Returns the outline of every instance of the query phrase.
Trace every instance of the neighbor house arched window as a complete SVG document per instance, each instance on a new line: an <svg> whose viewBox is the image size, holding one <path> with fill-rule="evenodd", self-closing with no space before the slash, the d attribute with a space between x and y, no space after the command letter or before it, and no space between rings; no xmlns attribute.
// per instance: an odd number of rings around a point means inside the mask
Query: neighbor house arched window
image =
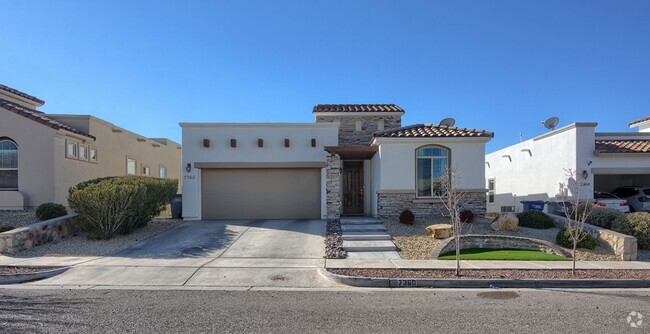
<svg viewBox="0 0 650 334"><path fill-rule="evenodd" d="M18 188L18 148L15 142L6 138L0 138L0 190L14 190Z"/></svg>
<svg viewBox="0 0 650 334"><path fill-rule="evenodd" d="M416 150L416 189L417 197L438 197L445 196L446 194L442 184L444 177L447 177L449 163L450 153L448 149L440 146L427 146Z"/></svg>

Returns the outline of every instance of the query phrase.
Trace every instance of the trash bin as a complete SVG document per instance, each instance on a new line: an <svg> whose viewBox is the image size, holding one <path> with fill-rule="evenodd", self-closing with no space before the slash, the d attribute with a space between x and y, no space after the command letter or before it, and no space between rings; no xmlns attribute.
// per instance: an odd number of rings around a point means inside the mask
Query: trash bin
<svg viewBox="0 0 650 334"><path fill-rule="evenodd" d="M523 210L524 212L533 210L536 211L542 211L544 210L545 202L543 201L520 201L523 205Z"/></svg>
<svg viewBox="0 0 650 334"><path fill-rule="evenodd" d="M176 195L171 201L171 214L173 219L178 219L182 218L182 195Z"/></svg>

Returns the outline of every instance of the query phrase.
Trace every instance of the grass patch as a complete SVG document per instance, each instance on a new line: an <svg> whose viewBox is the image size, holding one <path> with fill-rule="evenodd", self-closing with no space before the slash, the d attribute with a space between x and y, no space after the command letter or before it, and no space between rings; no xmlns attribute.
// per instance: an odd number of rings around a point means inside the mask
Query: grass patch
<svg viewBox="0 0 650 334"><path fill-rule="evenodd" d="M568 261L569 259L563 256L538 251L515 249L491 249L471 248L467 249L461 250L461 260L510 260L533 261ZM439 256L438 260L455 260L455 251L450 251Z"/></svg>

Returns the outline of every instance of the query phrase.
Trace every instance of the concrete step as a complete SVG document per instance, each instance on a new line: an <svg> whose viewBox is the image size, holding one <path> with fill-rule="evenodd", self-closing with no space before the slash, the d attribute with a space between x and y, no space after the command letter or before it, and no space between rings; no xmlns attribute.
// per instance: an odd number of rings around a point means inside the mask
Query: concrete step
<svg viewBox="0 0 650 334"><path fill-rule="evenodd" d="M400 260L401 258L396 251L388 251L386 252L348 252L347 259L354 260Z"/></svg>
<svg viewBox="0 0 650 334"><path fill-rule="evenodd" d="M381 220L376 218L368 217L344 217L340 219L341 226L342 225L356 225L375 224L381 224Z"/></svg>
<svg viewBox="0 0 650 334"><path fill-rule="evenodd" d="M347 232L385 232L386 228L381 224L373 224L369 225L341 225L341 229L344 234Z"/></svg>
<svg viewBox="0 0 650 334"><path fill-rule="evenodd" d="M393 251L398 250L391 240L357 240L349 241L343 240L343 247L346 251L351 252L374 252Z"/></svg>
<svg viewBox="0 0 650 334"><path fill-rule="evenodd" d="M385 232L374 232L346 232L342 234L343 240L391 240L391 237Z"/></svg>

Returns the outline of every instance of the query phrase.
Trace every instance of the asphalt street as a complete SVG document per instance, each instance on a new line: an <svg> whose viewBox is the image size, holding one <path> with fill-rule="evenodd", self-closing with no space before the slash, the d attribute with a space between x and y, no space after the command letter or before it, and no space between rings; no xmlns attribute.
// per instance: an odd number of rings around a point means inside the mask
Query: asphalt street
<svg viewBox="0 0 650 334"><path fill-rule="evenodd" d="M584 332L607 333L650 333L650 289L626 290L429 290L271 291L83 290L53 289L0 289L0 332L44 332L48 333L87 332L167 332L257 333L261 332L288 333L324 332L331 333L426 333L449 332L476 333L528 332L543 333ZM637 328L630 327L627 318L632 311L646 316ZM636 315L631 321L638 324Z"/></svg>

